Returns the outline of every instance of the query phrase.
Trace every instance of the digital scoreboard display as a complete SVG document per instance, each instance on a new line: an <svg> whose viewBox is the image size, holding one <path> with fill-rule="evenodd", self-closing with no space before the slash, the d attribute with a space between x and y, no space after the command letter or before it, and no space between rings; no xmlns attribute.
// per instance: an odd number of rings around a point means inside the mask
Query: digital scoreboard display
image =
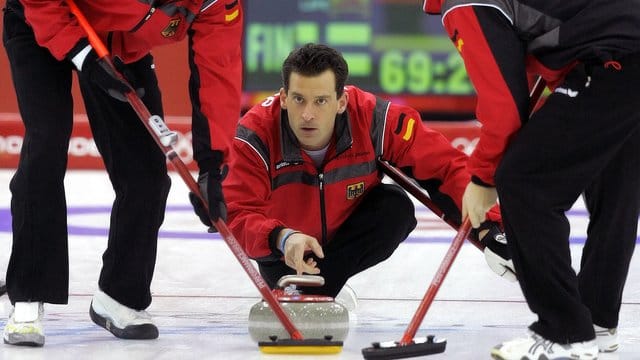
<svg viewBox="0 0 640 360"><path fill-rule="evenodd" d="M402 101L421 111L469 113L473 111L475 101L473 88L466 74L462 60L442 28L441 16L428 16L422 10L421 0L252 0L245 2L244 67L244 91L259 96L276 92L281 86L281 64L290 51L309 42L326 44L339 50L348 62L349 68L348 83L396 101Z"/></svg>

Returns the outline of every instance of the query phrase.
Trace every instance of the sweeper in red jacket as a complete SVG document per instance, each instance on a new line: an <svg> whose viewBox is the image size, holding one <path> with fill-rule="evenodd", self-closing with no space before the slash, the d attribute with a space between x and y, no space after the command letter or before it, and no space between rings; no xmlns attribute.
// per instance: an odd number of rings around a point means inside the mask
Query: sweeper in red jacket
<svg viewBox="0 0 640 360"><path fill-rule="evenodd" d="M377 158L387 160L416 180L447 215L459 223L462 194L470 178L465 167L467 159L465 154L455 149L444 136L425 127L418 113L409 107L393 104L353 86L344 86L348 73L346 61L336 50L323 45L309 44L289 54L282 70L284 85L280 92L251 109L240 121L233 144L229 175L224 184L230 228L250 257L257 260L261 274L272 288L281 276L296 273L321 274L325 279L325 285L312 292L336 297L348 278L388 258L416 226L413 203L400 186L381 183L382 173L377 166ZM489 234L482 238L494 248L501 246L494 238L501 235L495 223L488 221ZM509 260L496 256L491 261L504 273ZM500 222L499 212L491 211L488 217Z"/></svg>
<svg viewBox="0 0 640 360"><path fill-rule="evenodd" d="M9 297L15 307L4 329L4 340L7 344L41 346L45 343L42 325L43 303L66 304L68 299L68 263L65 191L63 182L73 115L71 91L72 70L77 70L82 94L94 137L115 191L108 245L104 255L98 290L93 299L90 311L91 319L120 338L149 339L158 337L158 330L145 310L151 302L150 286L155 264L158 230L163 220L166 200L170 185L164 157L122 95L135 89L152 114L163 116L160 92L150 51L153 47L189 38L190 90L193 107L193 132L194 156L200 168L200 186L207 190L212 216L216 218L224 213L220 182L220 168L225 158L240 113L242 5L240 0L172 1L77 0L77 4L107 46L117 66L133 87L117 78L99 59L82 29L64 1L8 0L5 8L3 37L25 131L20 163L10 186L12 193L13 246L6 279Z"/></svg>

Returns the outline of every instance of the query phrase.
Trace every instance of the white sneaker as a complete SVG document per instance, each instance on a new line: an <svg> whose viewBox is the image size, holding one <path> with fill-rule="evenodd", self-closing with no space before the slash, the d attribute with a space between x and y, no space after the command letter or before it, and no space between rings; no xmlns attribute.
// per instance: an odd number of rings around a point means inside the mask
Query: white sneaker
<svg viewBox="0 0 640 360"><path fill-rule="evenodd" d="M357 297L355 291L348 285L346 283L334 299L336 302L344 306L349 312L353 312L357 309L358 303Z"/></svg>
<svg viewBox="0 0 640 360"><path fill-rule="evenodd" d="M594 328L596 335L596 341L598 348L600 352L613 352L617 350L619 346L619 341L618 337L617 328L610 328L612 329L604 328L594 324Z"/></svg>
<svg viewBox="0 0 640 360"><path fill-rule="evenodd" d="M496 346L491 350L491 355L493 359L500 360L538 360L542 359L551 360L597 360L598 350L595 340L566 344L561 344L552 342L533 332L530 332L528 337L511 340Z"/></svg>
<svg viewBox="0 0 640 360"><path fill-rule="evenodd" d="M44 312L42 302L16 302L4 329L3 339L5 344L27 346L43 346L45 341L43 328L41 323Z"/></svg>
<svg viewBox="0 0 640 360"><path fill-rule="evenodd" d="M156 339L158 336L158 330L148 313L143 310L138 311L127 307L119 303L99 289L94 296L90 308L90 316L93 322L111 332L114 336L124 339Z"/></svg>

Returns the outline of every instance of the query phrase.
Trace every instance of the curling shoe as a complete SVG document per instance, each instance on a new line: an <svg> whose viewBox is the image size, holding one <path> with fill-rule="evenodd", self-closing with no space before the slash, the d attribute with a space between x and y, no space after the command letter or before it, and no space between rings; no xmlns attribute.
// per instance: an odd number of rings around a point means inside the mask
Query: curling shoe
<svg viewBox="0 0 640 360"><path fill-rule="evenodd" d="M98 290L94 296L90 308L90 316L93 322L109 331L115 336L122 339L137 339L141 340L150 339L156 339L159 334L156 326L147 312L143 310L138 311L127 307L119 303L101 290Z"/></svg>
<svg viewBox="0 0 640 360"><path fill-rule="evenodd" d="M604 328L594 324L594 328L596 336L596 341L598 348L600 352L613 352L617 350L619 346L619 341L618 337L617 328Z"/></svg>
<svg viewBox="0 0 640 360"><path fill-rule="evenodd" d="M3 339L5 344L24 346L28 346L39 347L44 345L45 339L43 328L41 323L44 312L42 302L16 302L4 329Z"/></svg>
<svg viewBox="0 0 640 360"><path fill-rule="evenodd" d="M598 353L598 347L595 340L565 344L561 344L550 341L531 331L528 336L508 341L494 347L491 351L492 358L498 360L592 360L597 359Z"/></svg>

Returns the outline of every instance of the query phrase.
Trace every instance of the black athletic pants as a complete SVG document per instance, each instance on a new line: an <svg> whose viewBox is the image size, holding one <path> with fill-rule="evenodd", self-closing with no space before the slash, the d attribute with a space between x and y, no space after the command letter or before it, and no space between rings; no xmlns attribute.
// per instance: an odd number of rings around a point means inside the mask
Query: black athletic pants
<svg viewBox="0 0 640 360"><path fill-rule="evenodd" d="M542 108L524 125L508 148L496 174L497 185L507 237L522 290L530 308L539 318L529 328L551 341L563 343L586 341L594 338L593 324L609 328L617 326L622 294L631 258L635 247L640 205L640 86L640 55L620 59L621 70L601 66L579 66L570 73L562 87L578 92L575 97L560 93L552 93ZM583 250L579 275L572 268L568 238L570 228L565 212L583 193L590 218L586 243Z"/></svg>
<svg viewBox="0 0 640 360"><path fill-rule="evenodd" d="M18 168L10 184L13 237L12 251L7 273L7 287L11 301L37 301L62 304L68 301L69 270L65 190L63 182L67 163L67 153L72 126L73 104L71 92L72 66L70 62L56 60L47 50L36 43L32 29L14 11L6 10L4 17L3 39L10 64L13 81L25 130L25 135ZM100 288L122 304L135 309L144 309L151 303L150 286L155 265L158 229L162 223L170 182L166 172L166 160L128 104L114 99L91 84L81 82L81 88L94 137L115 191L115 200L112 209L108 245L103 255L103 266L99 282ZM151 67L152 59L150 55L129 66L136 79L136 87L144 87L146 92L143 100L153 114L162 115L161 99L154 71Z"/></svg>
<svg viewBox="0 0 640 360"><path fill-rule="evenodd" d="M396 185L380 184L371 191L354 212L340 227L333 238L323 247L325 258L321 259L314 257L325 280L325 285L321 287L301 288L304 293L324 295L335 297L350 277L387 259L417 225L414 205L403 189ZM278 280L284 275L295 274L295 270L287 266L283 260L274 262L258 262L260 273L271 288L275 288Z"/></svg>

